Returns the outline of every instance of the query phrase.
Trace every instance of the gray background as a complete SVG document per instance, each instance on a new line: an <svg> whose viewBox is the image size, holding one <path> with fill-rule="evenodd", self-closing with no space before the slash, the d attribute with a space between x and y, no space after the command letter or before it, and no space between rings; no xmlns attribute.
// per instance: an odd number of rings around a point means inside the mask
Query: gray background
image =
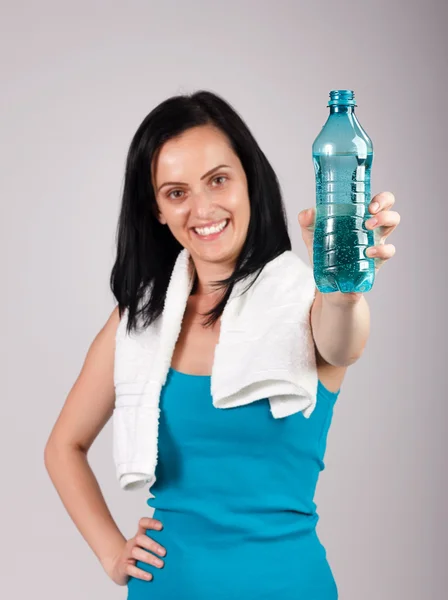
<svg viewBox="0 0 448 600"><path fill-rule="evenodd" d="M43 451L49 432L81 368L87 349L115 305L107 284L114 257L114 239L127 149L138 124L155 105L174 94L205 88L223 95L245 119L279 176L287 206L294 251L307 260L297 221L298 212L316 202L310 146L327 118L328 91L340 88L355 89L358 118L375 145L371 192L393 191L402 222L389 241L397 246L396 256L380 271L373 290L367 295L372 315L372 333L362 359L349 368L335 412L316 500L320 517L318 528L343 600L446 598L447 486L445 447L447 413L444 381L446 325L444 284L446 276L446 185L447 5L441 1L317 2L91 2L2 2L1 7L1 192L2 310L1 520L1 595L9 600L41 595L48 599L124 598L126 590L111 582L69 518L43 467ZM90 451L90 461L110 508L125 536L133 536L139 517L150 514L146 491L122 493L114 476L110 421Z"/></svg>

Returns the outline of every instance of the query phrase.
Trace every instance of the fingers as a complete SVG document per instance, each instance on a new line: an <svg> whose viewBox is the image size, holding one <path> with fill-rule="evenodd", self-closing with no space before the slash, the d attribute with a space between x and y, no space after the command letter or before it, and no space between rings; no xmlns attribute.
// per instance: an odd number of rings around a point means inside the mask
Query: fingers
<svg viewBox="0 0 448 600"><path fill-rule="evenodd" d="M161 522L156 519L147 517L143 517L139 520L138 524L139 528L139 533L140 533L147 529L161 530L163 526Z"/></svg>
<svg viewBox="0 0 448 600"><path fill-rule="evenodd" d="M395 255L396 249L393 244L384 244L382 245L369 247L365 252L366 256L370 257L374 257L383 260L387 260Z"/></svg>
<svg viewBox="0 0 448 600"><path fill-rule="evenodd" d="M131 554L132 558L136 559L161 569L164 565L164 561L159 558L148 551L142 548L137 544L131 549Z"/></svg>
<svg viewBox="0 0 448 600"><path fill-rule="evenodd" d="M395 204L395 199L394 195L390 192L386 191L387 192L382 192L374 196L371 201L369 205L369 209L372 214L379 212L379 211L391 208Z"/></svg>
<svg viewBox="0 0 448 600"><path fill-rule="evenodd" d="M138 521L138 531L133 541L134 543L130 551L130 556L131 560L143 562L157 568L163 568L165 562L154 554L162 556L166 556L166 549L147 535L147 530L161 530L163 527L162 523L156 519L144 517ZM150 581L153 577L152 574L138 567L131 563L127 563L125 569L126 573L130 576Z"/></svg>
<svg viewBox="0 0 448 600"><path fill-rule="evenodd" d="M369 229L373 229L380 226L395 227L400 223L400 217L399 213L395 211L388 211L383 211L377 214L373 217L368 219L365 223Z"/></svg>
<svg viewBox="0 0 448 600"><path fill-rule="evenodd" d="M125 569L125 573L130 576L141 579L149 581L153 578L151 573L145 571L131 564L127 564Z"/></svg>
<svg viewBox="0 0 448 600"><path fill-rule="evenodd" d="M375 243L379 242L381 245L384 241L394 230L400 222L401 218L398 212L386 210L377 214L372 218L368 219L365 223L366 228L374 231Z"/></svg>
<svg viewBox="0 0 448 600"><path fill-rule="evenodd" d="M386 261L394 256L396 252L396 247L392 244L384 244L385 240L394 230L400 222L401 218L399 213L389 209L395 204L395 196L390 192L383 192L373 197L369 207L369 211L373 216L365 222L366 228L374 231L374 235L375 245L367 248L364 254L368 257L373 257L375 260L375 268L378 269Z"/></svg>
<svg viewBox="0 0 448 600"><path fill-rule="evenodd" d="M308 208L310 209L305 209L301 211L298 215L298 220L301 227L304 227L312 231L314 228L314 217L315 209L313 208Z"/></svg>
<svg viewBox="0 0 448 600"><path fill-rule="evenodd" d="M144 534L138 534L135 539L136 543L140 546L144 548L161 556L166 556L166 549L151 538Z"/></svg>
<svg viewBox="0 0 448 600"><path fill-rule="evenodd" d="M160 530L163 528L163 524L156 519L144 517L139 520L139 529L135 539L140 545L149 550L159 554L163 557L166 553L166 549L162 546L147 536L146 531L149 529Z"/></svg>

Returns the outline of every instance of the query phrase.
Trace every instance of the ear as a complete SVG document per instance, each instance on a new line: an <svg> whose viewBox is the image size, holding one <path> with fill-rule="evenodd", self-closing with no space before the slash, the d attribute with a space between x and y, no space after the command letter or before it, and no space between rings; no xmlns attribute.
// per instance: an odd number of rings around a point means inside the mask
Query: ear
<svg viewBox="0 0 448 600"><path fill-rule="evenodd" d="M153 213L155 217L162 225L166 225L167 223L166 219L160 211L158 205L157 205L153 207Z"/></svg>

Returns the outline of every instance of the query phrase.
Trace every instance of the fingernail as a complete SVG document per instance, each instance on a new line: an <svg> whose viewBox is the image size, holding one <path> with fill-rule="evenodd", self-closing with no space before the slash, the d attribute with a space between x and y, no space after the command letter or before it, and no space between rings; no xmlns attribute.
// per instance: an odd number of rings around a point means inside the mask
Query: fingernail
<svg viewBox="0 0 448 600"><path fill-rule="evenodd" d="M166 552L164 548L160 547L158 547L157 552L163 556L164 556Z"/></svg>
<svg viewBox="0 0 448 600"><path fill-rule="evenodd" d="M375 212L377 211L379 207L379 203L375 201L371 204L371 211Z"/></svg>
<svg viewBox="0 0 448 600"><path fill-rule="evenodd" d="M377 254L377 250L375 248L371 248L370 250L369 248L368 254L369 252L369 256L373 256Z"/></svg>
<svg viewBox="0 0 448 600"><path fill-rule="evenodd" d="M369 219L368 222L369 227L373 227L377 224L378 220L379 219L374 218L373 219Z"/></svg>

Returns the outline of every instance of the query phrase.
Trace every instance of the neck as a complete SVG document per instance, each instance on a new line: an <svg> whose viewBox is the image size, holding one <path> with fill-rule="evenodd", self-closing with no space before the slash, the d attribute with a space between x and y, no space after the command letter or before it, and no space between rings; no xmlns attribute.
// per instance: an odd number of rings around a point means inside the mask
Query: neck
<svg viewBox="0 0 448 600"><path fill-rule="evenodd" d="M198 298L202 297L206 298L212 302L223 294L223 290L212 285L213 282L220 281L229 277L234 272L234 265L230 266L227 262L217 263L202 261L194 261L190 256L190 266L196 273L197 281L193 295Z"/></svg>
<svg viewBox="0 0 448 600"><path fill-rule="evenodd" d="M330 107L330 114L338 113L345 114L350 114L348 115L354 114L354 106L334 105Z"/></svg>

